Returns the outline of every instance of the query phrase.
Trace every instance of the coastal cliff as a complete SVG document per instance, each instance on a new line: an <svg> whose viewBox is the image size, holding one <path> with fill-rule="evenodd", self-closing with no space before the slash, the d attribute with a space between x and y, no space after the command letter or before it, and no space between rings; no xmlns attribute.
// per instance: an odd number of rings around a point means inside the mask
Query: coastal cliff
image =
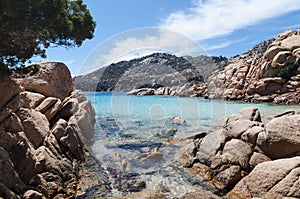
<svg viewBox="0 0 300 199"><path fill-rule="evenodd" d="M90 101L87 101L82 94L74 90L74 85L69 70L63 63L51 62L46 62L31 66L37 70L30 70L26 73L19 74L8 77L1 77L1 86L0 91L1 95L0 104L0 175L0 196L6 198L75 198L79 175L79 167L81 162L85 160L86 154L84 143L90 142L94 135L95 113Z"/></svg>

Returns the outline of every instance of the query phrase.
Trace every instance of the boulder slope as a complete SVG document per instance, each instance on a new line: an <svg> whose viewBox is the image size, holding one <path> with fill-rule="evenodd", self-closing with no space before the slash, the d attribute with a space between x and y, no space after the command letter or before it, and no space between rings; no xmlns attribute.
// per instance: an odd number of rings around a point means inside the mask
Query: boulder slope
<svg viewBox="0 0 300 199"><path fill-rule="evenodd" d="M93 128L95 121L95 113L90 102L86 100L82 94L75 91L70 72L64 64L53 62L39 63L39 70L36 74L23 77L7 77L0 80L2 86L0 88L1 97L0 110L0 162L0 197L7 198L74 198L78 176L77 169L80 162L84 160L85 156L83 141L88 142L93 136ZM82 122L81 115L85 115L84 122Z"/></svg>
<svg viewBox="0 0 300 199"><path fill-rule="evenodd" d="M277 36L277 38L266 43L266 47L267 47L263 53L248 53L228 59L229 64L223 69L214 73L208 80L206 86L206 87L201 90L211 99L218 98L222 98L232 100L261 101L266 102L272 102L286 104L290 104L299 103L300 97L300 76L299 72L300 60L300 29L296 31L287 31ZM206 88L205 92L202 90Z"/></svg>
<svg viewBox="0 0 300 199"><path fill-rule="evenodd" d="M191 171L195 173L198 178L203 180L203 184L209 187L214 192L222 195L227 193L227 196L231 198L250 198L254 197L267 198L280 198L287 197L300 198L299 186L300 162L300 141L299 126L300 120L299 113L294 111L290 111L275 117L267 123L263 124L260 118L260 114L257 108L245 108L238 113L220 120L214 128L212 132L203 137L198 138L193 141L184 153L185 160L184 165Z"/></svg>

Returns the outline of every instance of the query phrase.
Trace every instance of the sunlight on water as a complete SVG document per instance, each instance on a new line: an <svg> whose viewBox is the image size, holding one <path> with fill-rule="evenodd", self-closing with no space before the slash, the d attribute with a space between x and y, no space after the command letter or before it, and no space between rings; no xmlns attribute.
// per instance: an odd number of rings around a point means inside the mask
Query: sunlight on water
<svg viewBox="0 0 300 199"><path fill-rule="evenodd" d="M203 131L208 132L211 126L217 121L223 117L239 112L243 107L258 107L261 113L264 122L268 121L275 115L291 109L299 109L299 106L284 106L268 104L261 104L232 102L213 100L208 100L201 98L186 98L167 96L127 96L123 93L117 93L105 92L103 93L85 93L86 98L91 100L96 112L97 118L95 130L95 138L90 148L94 156L99 160L112 176L112 185L113 195L121 195L129 192L141 190L145 188L150 189L157 189L163 191L167 190L175 196L180 196L187 192L195 190L201 183L194 179L180 165L180 157L177 157L176 152L180 147L168 140L174 136L187 133ZM178 116L186 121L184 124L174 124L171 119L175 116ZM128 190L124 184L129 183L130 190Z"/></svg>

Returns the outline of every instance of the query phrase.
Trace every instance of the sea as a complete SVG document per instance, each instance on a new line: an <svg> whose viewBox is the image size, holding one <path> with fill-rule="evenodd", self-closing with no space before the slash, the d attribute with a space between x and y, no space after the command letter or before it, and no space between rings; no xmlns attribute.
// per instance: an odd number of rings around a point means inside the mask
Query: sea
<svg viewBox="0 0 300 199"><path fill-rule="evenodd" d="M202 98L179 97L173 96L128 96L122 92L84 92L85 97L91 101L96 113L96 117L95 136L93 141L89 146L91 152L110 176L110 195L102 196L106 198L125 195L132 192L137 192L145 189L158 190L168 193L171 198L175 198L203 187L203 182L185 169L181 164L182 160L178 152L183 147L181 143L171 142L175 138L191 134L195 132L205 132L209 133L212 126L219 120L226 116L239 112L242 108L249 107L257 107L260 111L263 122L268 122L276 115L289 110L299 110L299 106L276 105L271 103L247 103L234 101L210 100ZM175 117L180 118L180 122L173 122Z"/></svg>

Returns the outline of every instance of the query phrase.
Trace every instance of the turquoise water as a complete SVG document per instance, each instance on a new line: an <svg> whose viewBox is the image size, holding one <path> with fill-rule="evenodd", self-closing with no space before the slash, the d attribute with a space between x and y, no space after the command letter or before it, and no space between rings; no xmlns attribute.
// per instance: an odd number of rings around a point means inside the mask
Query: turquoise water
<svg viewBox="0 0 300 199"><path fill-rule="evenodd" d="M286 106L263 103L259 104L251 103L245 103L211 100L200 98L185 98L169 96L126 96L125 93L108 92L96 93L91 92L89 93L84 93L87 99L91 100L96 112L97 118L95 130L95 138L90 147L93 154L111 174L114 170L111 180L112 196L122 195L134 191L139 191L139 186L134 190L130 190L118 186L123 179L127 183L132 182L142 182L140 189L163 189L169 190L172 197L177 197L187 192L196 190L197 186L201 186L201 183L190 179L194 178L180 166L180 158L176 153L180 147L178 144L169 142L169 138L173 138L174 134L177 135L194 132L203 131L208 132L210 128L215 122L223 117L239 112L243 107L258 107L264 122L270 120L273 116L281 113L287 110L296 110L300 108L299 106ZM175 124L171 122L171 117L178 116L186 121L183 125ZM149 154L153 154L154 149L159 151L154 158L150 158ZM130 187L135 187L131 183Z"/></svg>
<svg viewBox="0 0 300 199"><path fill-rule="evenodd" d="M178 116L186 120L188 124L192 125L192 130L208 131L210 126L223 117L239 112L242 108L251 106L259 108L264 122L268 121L275 115L283 112L289 110L299 109L299 106L276 105L268 103L250 103L232 102L217 100L209 100L201 98L187 98L168 96L126 96L125 93L102 92L96 93L90 92L92 93L85 93L87 99L91 100L96 111L97 116L107 116L112 117L121 121L137 121L147 123L155 123L170 119L174 116Z"/></svg>

